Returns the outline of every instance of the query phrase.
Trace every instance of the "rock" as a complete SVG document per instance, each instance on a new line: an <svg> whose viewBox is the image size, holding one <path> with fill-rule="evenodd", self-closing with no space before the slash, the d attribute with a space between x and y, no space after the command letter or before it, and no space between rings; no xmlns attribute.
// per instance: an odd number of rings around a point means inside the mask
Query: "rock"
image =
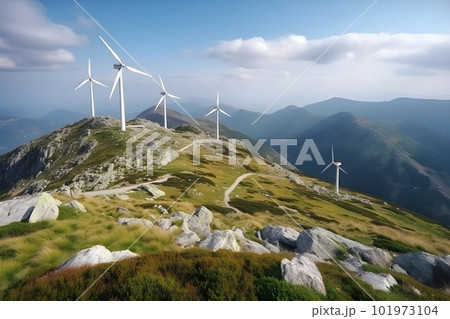
<svg viewBox="0 0 450 319"><path fill-rule="evenodd" d="M280 251L279 247L274 245L270 243L266 240L264 240L264 247L270 251L271 252L275 253L279 253Z"/></svg>
<svg viewBox="0 0 450 319"><path fill-rule="evenodd" d="M128 250L119 251L115 252L111 252L103 246L97 245L92 247L85 249L79 252L66 261L58 270L70 268L76 268L86 266L90 266L103 263L108 263L125 259L139 257L139 255L132 252Z"/></svg>
<svg viewBox="0 0 450 319"><path fill-rule="evenodd" d="M0 226L2 226L15 222L25 221L30 215L38 201L41 195L40 193L38 194L28 195L16 197L10 200L5 201L0 203Z"/></svg>
<svg viewBox="0 0 450 319"><path fill-rule="evenodd" d="M389 274L377 274L370 272L365 272L361 274L360 273L359 278L364 281L371 285L374 289L385 291L389 291L391 287L398 284L394 277Z"/></svg>
<svg viewBox="0 0 450 319"><path fill-rule="evenodd" d="M177 241L178 245L182 246L183 248L195 245L197 243L201 240L197 234L191 231L184 231L181 235L176 238L176 243Z"/></svg>
<svg viewBox="0 0 450 319"><path fill-rule="evenodd" d="M115 194L114 196L120 200L128 200L131 198L127 195L121 194Z"/></svg>
<svg viewBox="0 0 450 319"><path fill-rule="evenodd" d="M216 251L220 249L225 249L233 251L240 251L240 247L235 238L234 233L230 230L225 230L221 231L215 230L209 237L204 240L200 242L199 247Z"/></svg>
<svg viewBox="0 0 450 319"><path fill-rule="evenodd" d="M129 210L127 208L123 207L120 207L120 206L116 208L116 212L120 213L121 214L125 214L129 215Z"/></svg>
<svg viewBox="0 0 450 319"><path fill-rule="evenodd" d="M446 287L450 286L450 259L449 255L441 257L425 252L412 252L400 255L394 258L394 262L403 269L411 276L424 284L434 287Z"/></svg>
<svg viewBox="0 0 450 319"><path fill-rule="evenodd" d="M154 206L161 214L166 215L168 214L168 211L161 205L156 205Z"/></svg>
<svg viewBox="0 0 450 319"><path fill-rule="evenodd" d="M297 250L301 253L307 252L316 254L318 256L324 259L334 258L335 257L343 252L341 245L345 246L349 252L358 257L362 260L371 264L383 267L389 267L391 263L392 259L389 253L381 249L369 247L354 241L338 235L332 232L319 227L314 227L314 228L303 231L297 239Z"/></svg>
<svg viewBox="0 0 450 319"><path fill-rule="evenodd" d="M391 268L393 270L399 273L406 274L407 274L407 272L397 264L393 264Z"/></svg>
<svg viewBox="0 0 450 319"><path fill-rule="evenodd" d="M212 223L213 216L212 212L204 206L199 206L195 211L190 218L188 224L189 228L196 233L201 236L207 237L211 234L210 225L211 221Z"/></svg>
<svg viewBox="0 0 450 319"><path fill-rule="evenodd" d="M285 281L293 283L293 284L306 286L316 291L325 295L326 292L322 277L315 263L306 256L302 254L303 255L298 255L291 260L285 259L281 260L281 270L282 276Z"/></svg>
<svg viewBox="0 0 450 319"><path fill-rule="evenodd" d="M63 206L66 206L71 207L77 211L80 212L87 212L86 208L82 204L75 200L73 200L63 204Z"/></svg>
<svg viewBox="0 0 450 319"><path fill-rule="evenodd" d="M167 231L172 225L172 221L169 219L158 219L155 223L158 227L162 228L162 229Z"/></svg>
<svg viewBox="0 0 450 319"><path fill-rule="evenodd" d="M340 265L349 270L356 273L361 274L364 272L362 265L362 264L358 258L354 257L348 255L346 260L342 261L339 262Z"/></svg>
<svg viewBox="0 0 450 319"><path fill-rule="evenodd" d="M143 185L139 186L139 188L145 191L154 198L159 198L157 197L165 196L165 192L159 189L155 186L151 184L145 184L147 185Z"/></svg>
<svg viewBox="0 0 450 319"><path fill-rule="evenodd" d="M40 197L33 210L29 218L29 223L35 223L39 221L48 220L56 220L59 214L59 210L58 206L62 203L58 200L56 200L49 194L44 192Z"/></svg>
<svg viewBox="0 0 450 319"><path fill-rule="evenodd" d="M259 239L263 240L261 236L261 235L260 231L256 231L255 234L255 236Z"/></svg>
<svg viewBox="0 0 450 319"><path fill-rule="evenodd" d="M250 240L244 237L242 230L239 228L234 229L235 237L239 243L242 251L252 252L258 254L270 253L270 251L262 245L256 242Z"/></svg>
<svg viewBox="0 0 450 319"><path fill-rule="evenodd" d="M118 221L119 224L128 226L139 225L140 225L146 228L152 226L153 224L152 222L146 219L132 218L119 218Z"/></svg>
<svg viewBox="0 0 450 319"><path fill-rule="evenodd" d="M23 194L33 194L41 192L43 192L45 188L49 183L50 181L44 179L42 180L33 181Z"/></svg>
<svg viewBox="0 0 450 319"><path fill-rule="evenodd" d="M267 239L270 243L274 244L277 242L283 247L289 249L296 249L296 241L299 234L297 231L288 227L280 226L276 226L268 225L260 231L261 238L264 240Z"/></svg>
<svg viewBox="0 0 450 319"><path fill-rule="evenodd" d="M310 229L301 232L296 241L297 251L302 254L305 253L312 253L316 255L325 260L333 258L342 253L342 248L333 240L328 236L322 232L317 229L318 227Z"/></svg>

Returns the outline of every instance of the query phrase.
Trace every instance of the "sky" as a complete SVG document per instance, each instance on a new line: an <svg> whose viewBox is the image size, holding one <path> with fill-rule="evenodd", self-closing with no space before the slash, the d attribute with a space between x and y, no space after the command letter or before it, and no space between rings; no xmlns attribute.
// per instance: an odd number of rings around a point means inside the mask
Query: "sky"
<svg viewBox="0 0 450 319"><path fill-rule="evenodd" d="M108 98L117 71L112 68L115 59L100 40L99 35L105 39L127 65L149 73L156 79L161 75L168 91L182 98L180 104L189 107L214 105L216 91L220 91L222 103L259 112L272 112L290 105L302 106L334 97L368 101L383 101L400 97L450 99L450 2L446 0L353 0L318 0L312 1L290 0L127 0L77 0L80 6L73 0L0 0L0 107L26 110L35 116L60 108L90 114L89 86L73 91L87 76L87 58L91 58L93 78L107 85L109 89L96 85L94 91L97 114L115 116L119 111L118 91ZM127 116L133 116L158 102L160 89L151 78L124 71L124 91ZM80 5L94 18L96 23L82 10ZM362 13L373 4L361 18Z"/></svg>

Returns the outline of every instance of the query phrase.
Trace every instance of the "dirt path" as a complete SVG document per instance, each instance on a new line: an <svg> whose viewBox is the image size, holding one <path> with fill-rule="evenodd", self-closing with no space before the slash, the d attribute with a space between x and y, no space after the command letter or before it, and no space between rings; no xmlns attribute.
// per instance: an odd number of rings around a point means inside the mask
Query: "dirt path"
<svg viewBox="0 0 450 319"><path fill-rule="evenodd" d="M237 212L239 212L240 211L233 207L229 204L230 198L229 198L231 193L237 186L237 185L250 175L254 175L254 173L247 173L237 177L237 178L233 184L225 191L224 198L224 206L228 208L230 208L236 211Z"/></svg>
<svg viewBox="0 0 450 319"><path fill-rule="evenodd" d="M128 186L119 188L107 189L95 191L84 192L80 195L91 197L103 195L110 195L121 194L139 187L139 186L144 185L162 183L166 181L170 178L173 177L171 174L166 174L157 179L153 181Z"/></svg>

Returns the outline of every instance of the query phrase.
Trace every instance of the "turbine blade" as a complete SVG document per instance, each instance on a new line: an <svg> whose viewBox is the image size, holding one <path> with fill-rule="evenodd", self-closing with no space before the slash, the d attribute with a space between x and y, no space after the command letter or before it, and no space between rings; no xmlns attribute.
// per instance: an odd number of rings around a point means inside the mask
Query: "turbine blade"
<svg viewBox="0 0 450 319"><path fill-rule="evenodd" d="M123 67L133 72L143 75L150 77L150 75L144 72L129 66L123 65Z"/></svg>
<svg viewBox="0 0 450 319"><path fill-rule="evenodd" d="M349 175L343 168L339 167L340 170L346 174Z"/></svg>
<svg viewBox="0 0 450 319"><path fill-rule="evenodd" d="M155 110L156 110L164 99L165 97L165 95L163 95L160 99L156 107L155 106Z"/></svg>
<svg viewBox="0 0 450 319"><path fill-rule="evenodd" d="M333 163L329 163L322 171L321 173L322 173L328 169Z"/></svg>
<svg viewBox="0 0 450 319"><path fill-rule="evenodd" d="M331 147L332 151L332 162L334 162L334 152L333 143Z"/></svg>
<svg viewBox="0 0 450 319"><path fill-rule="evenodd" d="M93 82L107 88L109 87L104 84L94 79L91 79Z"/></svg>
<svg viewBox="0 0 450 319"><path fill-rule="evenodd" d="M162 79L160 75L159 76L160 81L161 85L161 86L164 92L166 92L166 89Z"/></svg>
<svg viewBox="0 0 450 319"><path fill-rule="evenodd" d="M73 90L76 90L85 84L90 80L88 79L85 80L78 86Z"/></svg>
<svg viewBox="0 0 450 319"><path fill-rule="evenodd" d="M219 92L217 92L217 102L216 105L218 109L219 107Z"/></svg>
<svg viewBox="0 0 450 319"><path fill-rule="evenodd" d="M226 115L231 118L231 115L230 115L221 109L219 108L218 110L222 113Z"/></svg>
<svg viewBox="0 0 450 319"><path fill-rule="evenodd" d="M206 117L215 112L216 110L217 112L217 108L214 108L208 113L203 117Z"/></svg>
<svg viewBox="0 0 450 319"><path fill-rule="evenodd" d="M120 64L123 64L120 58L107 43L100 35L99 37L102 41L112 54L115 58Z"/></svg>
<svg viewBox="0 0 450 319"><path fill-rule="evenodd" d="M180 97L167 93L165 94L174 99L182 99Z"/></svg>
<svg viewBox="0 0 450 319"><path fill-rule="evenodd" d="M109 99L110 98L111 98L114 91L118 82L122 75L122 70L121 68L118 72L116 77L111 91Z"/></svg>
<svg viewBox="0 0 450 319"><path fill-rule="evenodd" d="M91 71L90 58L88 60L88 75L90 79L91 77Z"/></svg>

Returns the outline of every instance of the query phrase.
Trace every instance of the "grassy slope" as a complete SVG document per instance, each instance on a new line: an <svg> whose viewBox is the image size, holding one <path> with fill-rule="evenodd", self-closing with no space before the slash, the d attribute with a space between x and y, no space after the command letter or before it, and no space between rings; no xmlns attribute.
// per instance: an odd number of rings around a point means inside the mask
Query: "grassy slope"
<svg viewBox="0 0 450 319"><path fill-rule="evenodd" d="M170 212L182 211L190 213L199 205L211 206L214 214L212 229L228 229L234 226L245 226L249 238L254 239L254 232L269 224L284 225L301 230L289 217L277 208L252 179L253 178L271 194L279 204L296 210L289 213L303 228L319 226L366 244L380 243L381 237L385 246L397 241L410 250L419 249L440 255L449 253L450 233L448 229L423 219L418 216L374 198L357 194L370 200L372 205L359 203L339 202L293 183L282 174L268 166L258 166L252 161L251 167L227 166L227 158L222 162L209 162L202 159L202 165L194 166L190 155L181 155L178 159L156 172L154 177L170 173L175 175L178 179L170 179L159 187L167 193L153 202L146 200L147 194L139 190L130 194L131 200L122 201L114 197L107 201L101 196L94 198L82 197L78 200L88 208L88 213L64 214L65 219L52 221L42 229L16 237L9 236L0 239L0 253L2 266L0 270L0 300L3 292L9 287L26 283L58 267L67 259L79 250L98 244L104 245L111 250L126 249L143 232L144 228L120 226L116 221L119 216L128 217L117 212L118 206L127 208L130 216L149 219L158 218L159 214L153 206L158 203L166 207L173 205ZM174 254L182 250L174 241L179 232L166 233L154 226L141 238L131 250L141 255L151 255L168 250ZM78 171L117 155L117 148L123 138L115 130L95 131L91 134L103 146L105 135L116 140L113 144L99 147L87 161L78 167ZM232 203L237 203L242 211L248 211L252 214L223 214L223 194L237 177L249 171L264 174L264 176L254 175L244 180L231 194ZM149 179L145 172L129 171L117 184L123 184ZM336 290L339 284L333 278L338 269L323 267L327 288ZM412 299L407 291L383 295L379 299ZM198 177L202 178L187 193L174 204L174 200ZM302 176L303 180L333 188L329 184L310 178ZM338 299L353 299L351 292L340 292ZM401 290L410 285L418 287L418 283L410 279L401 279L407 283ZM178 138L179 147L187 145L190 140ZM62 201L71 200L61 195L55 195ZM247 154L243 153L239 157L240 162ZM343 192L354 193L344 188ZM64 183L63 178L57 183Z"/></svg>

